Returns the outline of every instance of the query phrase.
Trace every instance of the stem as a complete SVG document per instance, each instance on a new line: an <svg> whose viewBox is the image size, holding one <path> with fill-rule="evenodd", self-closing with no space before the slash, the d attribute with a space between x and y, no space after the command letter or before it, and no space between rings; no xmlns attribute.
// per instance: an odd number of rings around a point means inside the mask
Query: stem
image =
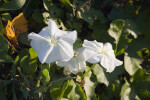
<svg viewBox="0 0 150 100"><path fill-rule="evenodd" d="M89 70L85 73L84 72L83 78L92 70L97 63L93 64Z"/></svg>
<svg viewBox="0 0 150 100"><path fill-rule="evenodd" d="M64 81L72 79L75 79L77 77L68 77L60 79L53 81L46 83L50 85L47 86L49 86L54 83L61 82L59 81Z"/></svg>

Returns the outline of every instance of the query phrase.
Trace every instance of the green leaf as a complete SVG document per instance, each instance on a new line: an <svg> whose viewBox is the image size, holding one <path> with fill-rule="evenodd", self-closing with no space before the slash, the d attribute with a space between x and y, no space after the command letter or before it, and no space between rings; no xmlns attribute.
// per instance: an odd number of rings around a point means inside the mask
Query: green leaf
<svg viewBox="0 0 150 100"><path fill-rule="evenodd" d="M99 42L105 42L103 43L108 42L112 43L114 41L113 38L110 37L107 31L107 26L106 28L105 24L100 23L97 19L96 22L95 20L93 24L88 26L89 28L93 30L93 33L91 37L94 39L95 39Z"/></svg>
<svg viewBox="0 0 150 100"><path fill-rule="evenodd" d="M86 76L84 77L84 80L85 80L84 90L85 89L86 97L87 97L87 100L96 100L95 87L96 87L96 84L95 84L96 83L91 80L91 79L93 76L91 71L89 71L90 69L88 66L85 68L85 72L88 72L88 74L86 74ZM89 72L88 71L89 71Z"/></svg>
<svg viewBox="0 0 150 100"><path fill-rule="evenodd" d="M82 42L80 38L77 38L77 39L73 45L73 48L76 49L83 47L82 46Z"/></svg>
<svg viewBox="0 0 150 100"><path fill-rule="evenodd" d="M4 34L3 33L3 24L0 16L0 35Z"/></svg>
<svg viewBox="0 0 150 100"><path fill-rule="evenodd" d="M37 23L41 24L43 21L43 17L39 9L38 9L34 11L32 15L32 17Z"/></svg>
<svg viewBox="0 0 150 100"><path fill-rule="evenodd" d="M24 86L23 85L20 89L23 94L23 95L26 100L29 95L29 90Z"/></svg>
<svg viewBox="0 0 150 100"><path fill-rule="evenodd" d="M133 20L127 19L125 21L126 23L125 27L125 31L134 36L134 38L136 38L138 37L136 36L140 34L139 30Z"/></svg>
<svg viewBox="0 0 150 100"><path fill-rule="evenodd" d="M14 85L12 89L13 91L13 100L17 100L16 94L14 89Z"/></svg>
<svg viewBox="0 0 150 100"><path fill-rule="evenodd" d="M150 74L146 74L142 69L140 69L136 71L134 75L133 75L131 79L132 83L129 84L126 80L125 84L122 86L121 93L121 99L124 100L148 100L150 99L150 95L149 93L147 94L148 91L150 91L150 84L149 86L150 82Z"/></svg>
<svg viewBox="0 0 150 100"><path fill-rule="evenodd" d="M18 38L17 38L19 43L21 43L25 45L30 46L30 40L28 38L28 33L22 33L20 34L19 34Z"/></svg>
<svg viewBox="0 0 150 100"><path fill-rule="evenodd" d="M138 38L134 40L133 40L128 47L128 49L127 49L125 54L124 57L124 66L126 71L131 75L133 75L136 71L137 69L141 68L140 64L142 64L142 57L141 59L138 55L138 51L140 51L145 48L149 48L149 43L145 40L142 38Z"/></svg>
<svg viewBox="0 0 150 100"><path fill-rule="evenodd" d="M0 78L0 86L1 88L5 87L13 82L12 80L1 80Z"/></svg>
<svg viewBox="0 0 150 100"><path fill-rule="evenodd" d="M3 35L0 35L0 51L8 51L9 48L8 43L8 42Z"/></svg>
<svg viewBox="0 0 150 100"><path fill-rule="evenodd" d="M0 35L0 56L1 54L0 58L0 62L12 62L12 58L7 54L9 48L8 43L8 41L3 37L5 36Z"/></svg>
<svg viewBox="0 0 150 100"><path fill-rule="evenodd" d="M150 82L150 74L146 74L142 69L138 69L140 70L137 70L135 74L134 74L132 78L133 82L132 83L137 92L141 92L142 90L146 90L150 91L150 84L149 86ZM142 86L142 87L141 88L141 86Z"/></svg>
<svg viewBox="0 0 150 100"><path fill-rule="evenodd" d="M5 93L2 89L1 87L0 90L0 100L7 100L6 97Z"/></svg>
<svg viewBox="0 0 150 100"><path fill-rule="evenodd" d="M127 54L129 53L125 53L124 58L124 62L125 70L131 75L133 75L140 67L141 69L140 63L141 65L141 60L137 58L131 57Z"/></svg>
<svg viewBox="0 0 150 100"><path fill-rule="evenodd" d="M76 83L72 80L70 80L68 84L68 87L66 91L69 91L67 90L70 89L70 92L69 93L67 92L69 94L67 96L69 100L86 100L86 97L84 92L79 84L74 84Z"/></svg>
<svg viewBox="0 0 150 100"><path fill-rule="evenodd" d="M65 5L65 7L69 9L70 8L70 4L71 4L69 0L60 0L61 3Z"/></svg>
<svg viewBox="0 0 150 100"><path fill-rule="evenodd" d="M117 7L119 8L113 8L110 13L109 19L112 20L120 19L124 19L124 15L125 17L124 12L124 11L122 7Z"/></svg>
<svg viewBox="0 0 150 100"><path fill-rule="evenodd" d="M61 100L63 97L64 93L68 86L68 82L70 81L65 81L67 82L64 82L63 86L61 85L52 84L51 88L50 89L50 94L54 100Z"/></svg>
<svg viewBox="0 0 150 100"><path fill-rule="evenodd" d="M43 4L45 9L48 11L50 11L50 7L52 6L52 0L43 0Z"/></svg>
<svg viewBox="0 0 150 100"><path fill-rule="evenodd" d="M19 56L16 56L16 57L13 63L12 68L12 72L15 76L16 72L16 69L19 62Z"/></svg>
<svg viewBox="0 0 150 100"><path fill-rule="evenodd" d="M21 9L19 8L23 7L24 3L25 5L26 0L12 0L8 2L3 4L3 5L0 6L0 11L4 11L13 10Z"/></svg>
<svg viewBox="0 0 150 100"><path fill-rule="evenodd" d="M125 25L125 21L120 19L112 21L112 24L111 22L110 27L108 31L109 35L115 39L115 42L117 46L119 42L119 41L123 28Z"/></svg>
<svg viewBox="0 0 150 100"><path fill-rule="evenodd" d="M104 83L107 87L109 83L109 82L105 74L105 70L103 70L101 66L98 64L96 64L93 69L93 73L96 77L97 78L97 82Z"/></svg>
<svg viewBox="0 0 150 100"><path fill-rule="evenodd" d="M77 13L77 17L84 20L90 24L92 25L93 23L93 15L89 14L91 13L79 11Z"/></svg>
<svg viewBox="0 0 150 100"><path fill-rule="evenodd" d="M3 22L7 24L8 20L12 21L12 19L10 13L3 13L2 16L2 20L5 21Z"/></svg>
<svg viewBox="0 0 150 100"><path fill-rule="evenodd" d="M124 85L122 86L121 93L121 100L140 100L140 99L135 92L134 87L133 89L127 81L126 81Z"/></svg>
<svg viewBox="0 0 150 100"><path fill-rule="evenodd" d="M149 12L145 11L144 11L140 13L137 17L135 21L136 25L137 25L138 29L140 32L140 33L144 35L144 38L150 42L150 32L149 34L150 30L150 27L149 29L150 23L149 16Z"/></svg>
<svg viewBox="0 0 150 100"><path fill-rule="evenodd" d="M30 60L37 58L38 55L33 48L30 48L29 50L30 56Z"/></svg>
<svg viewBox="0 0 150 100"><path fill-rule="evenodd" d="M50 17L55 18L53 19L60 18L60 19L64 18L65 14L64 10L63 10L55 5L51 6L49 9Z"/></svg>
<svg viewBox="0 0 150 100"><path fill-rule="evenodd" d="M28 54L26 50L24 50L25 53L22 52L22 53L20 53L20 57L21 55L22 54L24 54L24 56L22 55L23 57L20 62L20 66L24 69L23 70L26 74L30 74L30 75L34 74L35 70L36 72L37 66L37 53L32 49L34 48L30 48Z"/></svg>
<svg viewBox="0 0 150 100"><path fill-rule="evenodd" d="M98 64L96 64L93 69L93 73L96 77L97 78L97 82L103 83L107 86L111 84L109 83L116 82L114 81L118 80L119 75L123 74L124 70L124 67L123 66L119 66L115 68L115 70L111 73L105 72L107 71L103 68L101 68L103 67Z"/></svg>
<svg viewBox="0 0 150 100"><path fill-rule="evenodd" d="M45 82L49 82L50 80L49 71L46 69L45 68L42 72L42 78L44 82L45 84Z"/></svg>

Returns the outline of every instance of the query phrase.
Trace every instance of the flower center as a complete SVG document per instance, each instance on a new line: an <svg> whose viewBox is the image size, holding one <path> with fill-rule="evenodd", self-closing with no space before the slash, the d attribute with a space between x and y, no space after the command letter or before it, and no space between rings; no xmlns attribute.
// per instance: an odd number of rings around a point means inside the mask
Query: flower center
<svg viewBox="0 0 150 100"><path fill-rule="evenodd" d="M99 53L105 55L107 55L107 51L103 49L101 49Z"/></svg>
<svg viewBox="0 0 150 100"><path fill-rule="evenodd" d="M77 57L78 56L78 52L74 51L74 57Z"/></svg>
<svg viewBox="0 0 150 100"><path fill-rule="evenodd" d="M55 38L51 38L51 44L55 44L53 45L57 44L57 40Z"/></svg>

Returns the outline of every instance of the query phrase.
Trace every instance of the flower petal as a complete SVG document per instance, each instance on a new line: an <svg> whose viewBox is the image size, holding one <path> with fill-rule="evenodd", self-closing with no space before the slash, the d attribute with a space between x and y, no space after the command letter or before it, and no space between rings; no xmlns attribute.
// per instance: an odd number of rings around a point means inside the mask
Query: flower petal
<svg viewBox="0 0 150 100"><path fill-rule="evenodd" d="M86 64L85 62L78 62L76 58L72 58L70 61L70 64L68 66L70 70L73 74L77 74L79 72L83 72L85 70Z"/></svg>
<svg viewBox="0 0 150 100"><path fill-rule="evenodd" d="M69 61L56 61L56 65L61 67L65 67L69 65Z"/></svg>
<svg viewBox="0 0 150 100"><path fill-rule="evenodd" d="M50 42L50 39L48 39L44 37L43 37L40 35L33 32L31 32L28 36L28 38L34 40L38 40Z"/></svg>
<svg viewBox="0 0 150 100"><path fill-rule="evenodd" d="M41 63L44 63L52 49L53 49L53 48L52 44L51 46L49 42L37 40L32 40L30 44L31 44L32 48L37 52L38 56L39 59Z"/></svg>
<svg viewBox="0 0 150 100"><path fill-rule="evenodd" d="M80 62L79 64L79 68L78 72L84 72L86 66L86 62Z"/></svg>
<svg viewBox="0 0 150 100"><path fill-rule="evenodd" d="M115 58L110 56L103 56L101 61L100 64L108 71L106 72L111 72L116 68L114 67L118 66L122 65L122 62Z"/></svg>
<svg viewBox="0 0 150 100"><path fill-rule="evenodd" d="M96 55L91 58L87 60L87 62L92 63L92 64L100 62L102 58L102 55L98 54Z"/></svg>
<svg viewBox="0 0 150 100"><path fill-rule="evenodd" d="M57 43L59 44L55 46L47 58L46 63L51 63L52 62L64 60L64 61L67 60L65 61L70 60L73 56L73 46L70 44L64 41L59 42L61 43Z"/></svg>
<svg viewBox="0 0 150 100"><path fill-rule="evenodd" d="M85 48L85 50L83 52L84 57L85 61L89 61L88 60L93 58L94 56L98 55L98 52L90 48Z"/></svg>
<svg viewBox="0 0 150 100"><path fill-rule="evenodd" d="M97 51L103 47L103 43L98 42L100 43L98 43L96 40L92 41L84 40L83 47L89 48L95 50L93 51Z"/></svg>
<svg viewBox="0 0 150 100"><path fill-rule="evenodd" d="M50 38L51 34L50 30L50 26L47 26L43 28L38 34L43 37Z"/></svg>
<svg viewBox="0 0 150 100"><path fill-rule="evenodd" d="M105 43L103 49L107 54L107 55L111 56L115 58L114 50L113 49L111 44L109 43Z"/></svg>
<svg viewBox="0 0 150 100"><path fill-rule="evenodd" d="M74 43L76 41L77 37L77 32L75 31L67 31L59 30L58 34L59 33L58 35L57 33L57 37L60 39L61 39L70 43ZM59 38L59 37L60 37L61 38Z"/></svg>
<svg viewBox="0 0 150 100"><path fill-rule="evenodd" d="M55 22L56 21L54 21L50 19L49 18L48 24L50 35L50 37L53 37L57 34L59 33L57 32L59 29Z"/></svg>

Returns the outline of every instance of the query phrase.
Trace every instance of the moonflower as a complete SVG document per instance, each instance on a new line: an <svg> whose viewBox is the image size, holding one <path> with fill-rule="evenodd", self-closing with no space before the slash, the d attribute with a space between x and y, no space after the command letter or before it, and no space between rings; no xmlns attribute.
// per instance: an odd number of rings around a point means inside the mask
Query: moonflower
<svg viewBox="0 0 150 100"><path fill-rule="evenodd" d="M86 64L85 59L83 55L84 48L79 48L78 50L74 51L74 56L68 61L57 61L56 64L61 67L68 67L73 74L77 74L79 72L83 72L85 70Z"/></svg>
<svg viewBox="0 0 150 100"><path fill-rule="evenodd" d="M114 52L113 48L112 50L112 45L110 43L106 43L104 44L100 42L95 41L97 40L93 41L84 40L83 47L85 47L84 54L84 56L89 63L96 63L100 62L101 65L105 68L107 72L111 72L116 68L114 67L119 66L123 64L123 62L117 59L116 58Z"/></svg>
<svg viewBox="0 0 150 100"><path fill-rule="evenodd" d="M61 60L68 60L72 58L74 54L73 49L73 44L76 40L77 36L77 32L75 31L64 31L59 29L56 24L53 20L49 20L48 24L49 25L45 27L37 34L33 32L28 35L28 38L31 39L31 43L30 44L35 51L37 52L38 56L39 59L41 63L49 63Z"/></svg>

